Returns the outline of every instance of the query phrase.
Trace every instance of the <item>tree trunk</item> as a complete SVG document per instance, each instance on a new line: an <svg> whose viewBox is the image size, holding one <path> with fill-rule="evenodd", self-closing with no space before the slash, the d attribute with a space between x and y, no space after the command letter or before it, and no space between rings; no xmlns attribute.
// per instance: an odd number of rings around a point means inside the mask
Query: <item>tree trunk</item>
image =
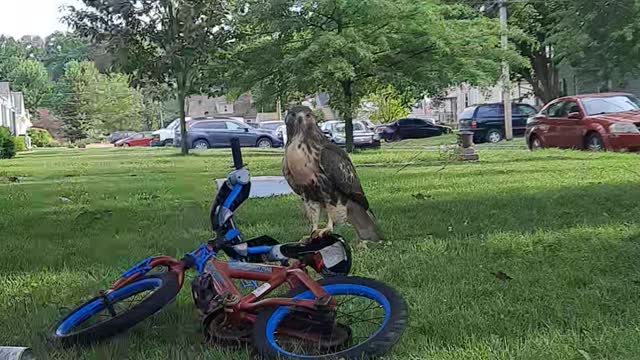
<svg viewBox="0 0 640 360"><path fill-rule="evenodd" d="M345 107L343 112L343 116L345 123L345 130L346 150L349 154L353 152L353 99L353 92L351 79L342 83L345 100Z"/></svg>
<svg viewBox="0 0 640 360"><path fill-rule="evenodd" d="M533 77L531 82L536 96L543 104L545 104L559 97L561 89L560 88L559 74L557 69L550 59L547 57L546 52L542 50L530 58L533 71Z"/></svg>
<svg viewBox="0 0 640 360"><path fill-rule="evenodd" d="M186 123L185 116L186 118L185 109L186 94L183 83L181 87L181 81L178 81L178 92L179 112L180 118L181 140L181 153L184 155L188 155L189 151L187 144L187 134Z"/></svg>

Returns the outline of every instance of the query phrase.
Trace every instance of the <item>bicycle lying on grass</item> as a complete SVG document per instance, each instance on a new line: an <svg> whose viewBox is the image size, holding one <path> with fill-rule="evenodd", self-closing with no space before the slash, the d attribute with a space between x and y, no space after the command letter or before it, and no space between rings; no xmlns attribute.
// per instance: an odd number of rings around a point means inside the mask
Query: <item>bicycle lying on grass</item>
<svg viewBox="0 0 640 360"><path fill-rule="evenodd" d="M212 341L225 344L251 343L259 356L268 359L368 359L383 355L398 341L407 325L408 311L405 301L391 288L374 280L347 276L351 267L351 254L343 239L334 235L306 243L280 244L272 238L264 236L244 242L233 219L234 212L249 196L251 184L249 171L244 169L238 140L232 139L234 168L217 194L210 213L211 223L216 236L179 260L166 256L148 258L127 271L107 290L73 310L56 325L52 338L62 346L85 345L122 333L160 310L175 299L183 284L186 270L196 269L199 275L192 281L192 296L197 307L204 316L203 324L207 338ZM267 297L283 285L290 289L284 297ZM308 267L323 275L324 279L316 281L305 271ZM241 293L242 286L252 286L254 290L244 297ZM217 258L222 251L232 260L222 261ZM270 265L265 262L277 263L281 265Z"/></svg>

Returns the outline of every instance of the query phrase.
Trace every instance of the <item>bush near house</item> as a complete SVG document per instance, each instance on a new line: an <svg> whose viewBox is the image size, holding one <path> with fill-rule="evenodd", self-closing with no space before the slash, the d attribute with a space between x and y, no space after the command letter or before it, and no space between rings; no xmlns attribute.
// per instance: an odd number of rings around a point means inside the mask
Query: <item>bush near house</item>
<svg viewBox="0 0 640 360"><path fill-rule="evenodd" d="M47 147L51 146L52 142L52 137L50 133L45 129L35 128L31 128L27 130L27 134L31 137L32 145L39 147Z"/></svg>
<svg viewBox="0 0 640 360"><path fill-rule="evenodd" d="M27 149L25 141L25 136L23 135L15 137L14 136L13 140L15 144L15 151L18 152L26 151Z"/></svg>
<svg viewBox="0 0 640 360"><path fill-rule="evenodd" d="M16 153L16 145L11 134L9 129L5 127L0 127L0 159L9 159L14 157Z"/></svg>

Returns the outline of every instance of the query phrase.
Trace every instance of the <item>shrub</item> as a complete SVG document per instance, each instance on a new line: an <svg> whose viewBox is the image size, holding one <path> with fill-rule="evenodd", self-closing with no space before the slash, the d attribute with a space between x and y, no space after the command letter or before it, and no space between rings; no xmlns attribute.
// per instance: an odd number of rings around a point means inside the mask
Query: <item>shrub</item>
<svg viewBox="0 0 640 360"><path fill-rule="evenodd" d="M47 147L51 145L52 141L52 137L49 132L45 129L35 128L31 128L27 130L27 134L31 137L32 145L39 147Z"/></svg>
<svg viewBox="0 0 640 360"><path fill-rule="evenodd" d="M5 127L0 127L0 159L9 159L14 157L16 153L16 148L15 143L9 129Z"/></svg>
<svg viewBox="0 0 640 360"><path fill-rule="evenodd" d="M14 136L13 140L15 144L15 151L18 152L25 151L27 150L25 140L25 136L23 135L15 137Z"/></svg>

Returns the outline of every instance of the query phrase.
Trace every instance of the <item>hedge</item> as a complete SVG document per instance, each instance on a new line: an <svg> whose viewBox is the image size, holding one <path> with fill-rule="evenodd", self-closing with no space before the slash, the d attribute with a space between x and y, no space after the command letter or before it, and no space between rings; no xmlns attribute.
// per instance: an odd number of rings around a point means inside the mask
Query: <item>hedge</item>
<svg viewBox="0 0 640 360"><path fill-rule="evenodd" d="M14 157L16 153L16 145L13 137L12 137L9 129L5 127L0 127L0 159L9 159Z"/></svg>

